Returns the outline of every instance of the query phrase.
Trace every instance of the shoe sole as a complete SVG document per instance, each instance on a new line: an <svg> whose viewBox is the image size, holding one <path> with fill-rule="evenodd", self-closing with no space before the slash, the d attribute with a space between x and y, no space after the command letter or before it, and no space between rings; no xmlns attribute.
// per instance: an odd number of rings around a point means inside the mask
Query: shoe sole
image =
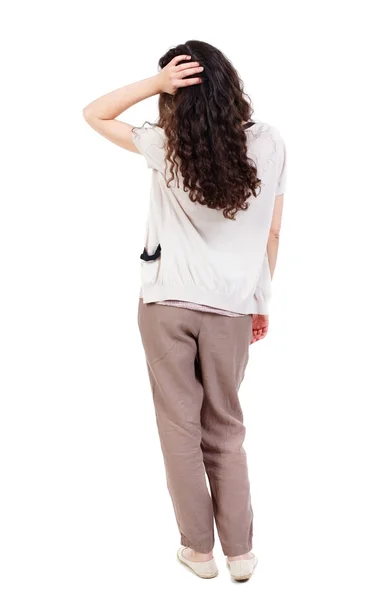
<svg viewBox="0 0 371 600"><path fill-rule="evenodd" d="M213 578L217 576L219 572L217 570L216 572L212 574L208 574L202 575L197 573L190 565L185 562L177 555L177 557L180 563L185 566L197 576L204 579L209 579Z"/></svg>
<svg viewBox="0 0 371 600"><path fill-rule="evenodd" d="M231 573L231 577L236 581L248 581L252 576L254 574L257 563L256 564L252 572L247 576L233 576ZM230 566L228 562L227 565L230 572Z"/></svg>
<svg viewBox="0 0 371 600"><path fill-rule="evenodd" d="M250 575L246 577L242 576L240 577L231 575L232 578L236 581L247 581L251 578L253 574Z"/></svg>

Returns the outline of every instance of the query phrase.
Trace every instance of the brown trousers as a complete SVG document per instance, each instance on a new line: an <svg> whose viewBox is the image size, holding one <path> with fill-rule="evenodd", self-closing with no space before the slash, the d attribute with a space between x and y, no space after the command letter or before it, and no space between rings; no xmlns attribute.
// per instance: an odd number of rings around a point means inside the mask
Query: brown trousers
<svg viewBox="0 0 371 600"><path fill-rule="evenodd" d="M252 316L233 317L152 303L145 304L139 299L138 322L146 357L168 485L181 538L181 544L203 553L211 552L214 544L214 517L224 555L235 556L249 552L252 546L253 516L245 451L243 447L245 430L238 392L247 365L252 331ZM211 498L206 484L205 469L210 483Z"/></svg>

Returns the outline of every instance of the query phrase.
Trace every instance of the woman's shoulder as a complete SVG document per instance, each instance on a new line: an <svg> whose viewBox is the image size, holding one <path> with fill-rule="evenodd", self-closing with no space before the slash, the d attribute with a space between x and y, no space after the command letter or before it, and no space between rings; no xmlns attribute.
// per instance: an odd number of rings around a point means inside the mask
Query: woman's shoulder
<svg viewBox="0 0 371 600"><path fill-rule="evenodd" d="M258 137L262 136L264 137L268 137L276 141L279 141L283 139L280 130L275 126L265 121L260 121L254 118L254 126L247 130L252 132L254 137Z"/></svg>
<svg viewBox="0 0 371 600"><path fill-rule="evenodd" d="M251 131L250 144L250 148L254 149L255 153L264 156L272 156L273 154L279 156L285 152L285 144L284 139L279 128L265 121L258 121L254 119L255 125L247 131Z"/></svg>
<svg viewBox="0 0 371 600"><path fill-rule="evenodd" d="M155 123L145 121L142 126L133 127L133 134L135 139L145 140L147 144L149 143L162 145L165 138L165 134L164 130Z"/></svg>

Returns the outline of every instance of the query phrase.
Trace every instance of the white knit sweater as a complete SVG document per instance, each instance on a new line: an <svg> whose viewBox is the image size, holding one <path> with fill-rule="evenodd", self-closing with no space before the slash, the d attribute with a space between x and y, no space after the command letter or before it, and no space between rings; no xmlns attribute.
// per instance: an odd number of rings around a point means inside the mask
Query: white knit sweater
<svg viewBox="0 0 371 600"><path fill-rule="evenodd" d="M166 138L163 130L156 126L141 127L133 129L133 140L152 170L151 198L144 244L146 255L141 262L141 289L144 303L168 300L181 300L243 314L267 314L271 290L271 281L266 248L270 229L275 197L285 191L287 161L284 141L277 130L265 123L258 122L246 130L248 155L254 160L258 170L258 176L262 181L260 195L249 198L250 205L247 211L238 211L235 221L225 218L222 212L191 202L183 189L181 173L179 188L174 179L167 188L165 176L166 156L164 145Z"/></svg>

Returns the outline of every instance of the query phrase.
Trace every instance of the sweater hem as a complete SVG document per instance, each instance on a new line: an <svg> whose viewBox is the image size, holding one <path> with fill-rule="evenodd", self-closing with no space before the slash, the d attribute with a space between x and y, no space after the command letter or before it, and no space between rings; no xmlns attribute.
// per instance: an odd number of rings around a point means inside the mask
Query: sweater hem
<svg viewBox="0 0 371 600"><path fill-rule="evenodd" d="M143 285L141 294L144 303L157 302L168 300L175 300L195 303L233 312L244 314L268 314L268 306L269 298L266 297L262 298L260 294L254 294L241 300L241 293L228 294L200 288L195 286L185 286L178 284L155 284L153 285Z"/></svg>

